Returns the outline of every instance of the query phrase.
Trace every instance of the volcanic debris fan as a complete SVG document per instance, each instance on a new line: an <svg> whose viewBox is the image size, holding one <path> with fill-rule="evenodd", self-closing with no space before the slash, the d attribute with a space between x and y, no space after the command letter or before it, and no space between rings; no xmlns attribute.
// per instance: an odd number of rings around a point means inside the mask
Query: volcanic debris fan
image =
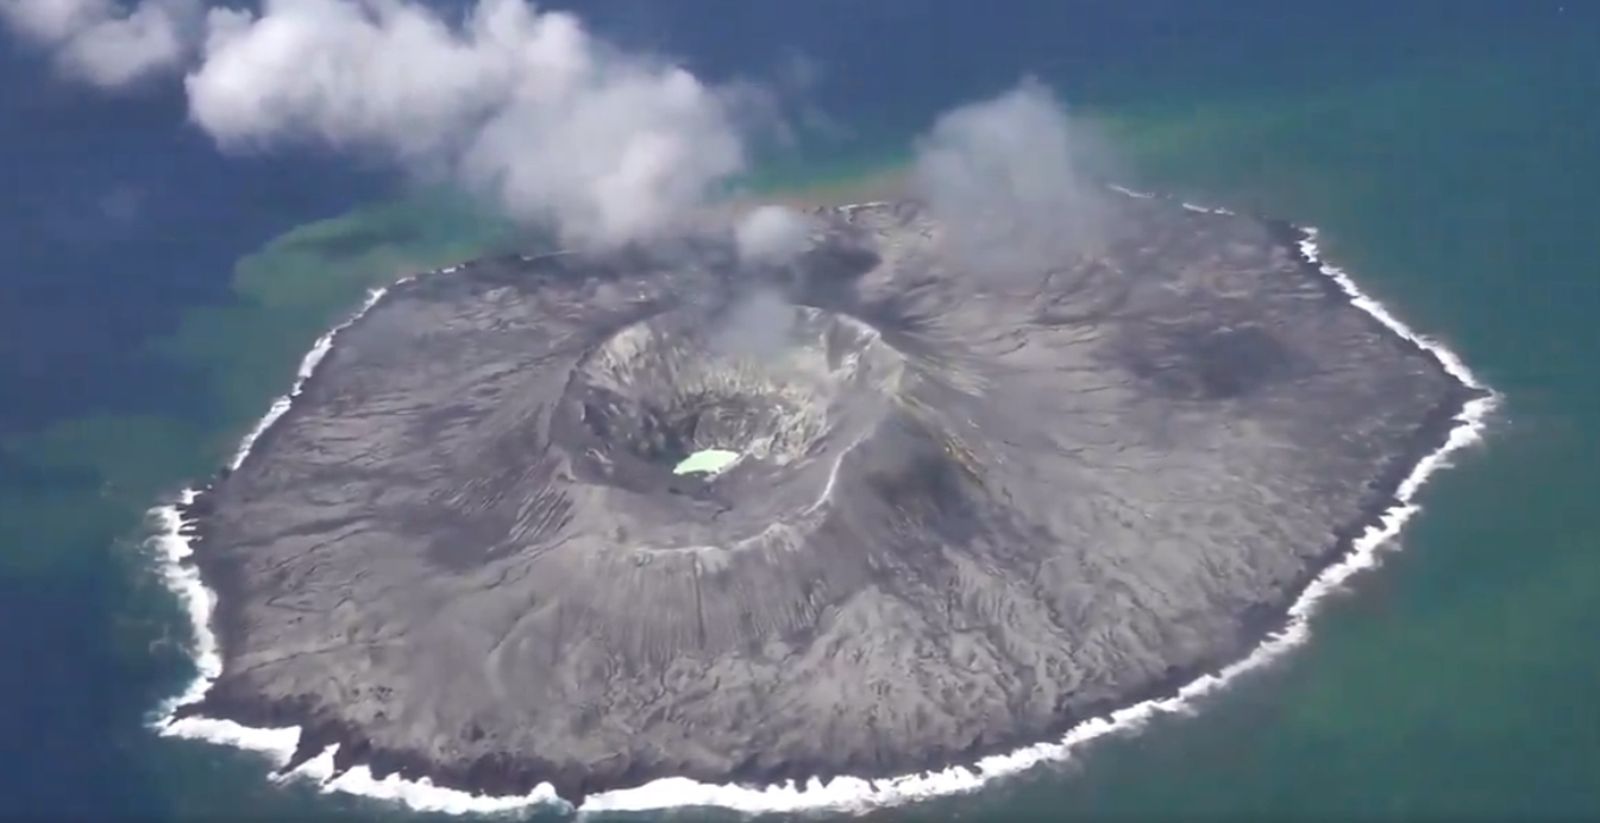
<svg viewBox="0 0 1600 823"><path fill-rule="evenodd" d="M704 238L611 253L486 260L398 285L343 333L289 411L191 507L202 574L217 590L224 673L193 711L256 725L301 725L301 758L339 742L338 761L491 793L520 793L548 780L566 797L678 775L719 782L916 771L1046 737L1087 716L1158 692L1248 650L1297 594L1388 503L1405 471L1441 441L1469 393L1433 357L1360 311L1297 253L1289 226L1105 194L1102 243L1069 259L989 266L951 238L961 230L911 201L820 211L812 244L788 265L740 266L727 241ZM683 471L685 461L714 452L718 471Z"/></svg>

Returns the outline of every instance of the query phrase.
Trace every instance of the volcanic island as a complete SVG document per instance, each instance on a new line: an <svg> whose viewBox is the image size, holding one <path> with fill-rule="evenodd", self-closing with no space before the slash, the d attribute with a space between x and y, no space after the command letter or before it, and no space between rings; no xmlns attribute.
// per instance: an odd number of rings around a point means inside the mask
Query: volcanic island
<svg viewBox="0 0 1600 823"><path fill-rule="evenodd" d="M984 269L953 247L954 225L914 199L814 210L810 247L780 267L743 264L726 237L704 236L600 252L490 258L400 282L340 333L287 412L186 508L201 577L213 589L224 670L204 697L181 711L259 726L300 726L299 763L338 743L335 761L476 792L520 795L547 781L567 800L671 776L749 785L837 775L888 776L938 768L1055 737L1078 722L1160 694L1243 656L1279 625L1300 592L1389 507L1409 470L1445 442L1454 418L1479 392L1451 376L1436 356L1363 311L1299 249L1300 232L1286 223L1104 192L1104 239L1089 253ZM760 303L759 340L727 335L730 320Z"/></svg>

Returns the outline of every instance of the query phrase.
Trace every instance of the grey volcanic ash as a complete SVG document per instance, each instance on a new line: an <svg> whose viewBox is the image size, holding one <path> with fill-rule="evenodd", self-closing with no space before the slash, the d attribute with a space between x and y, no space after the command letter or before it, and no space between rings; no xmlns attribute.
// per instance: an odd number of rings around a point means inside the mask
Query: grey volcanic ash
<svg viewBox="0 0 1600 823"><path fill-rule="evenodd" d="M776 351L744 352L711 344L752 283L729 243L698 241L665 251L487 261L399 286L343 334L293 407L197 507L201 570L219 590L225 672L198 711L258 723L301 723L305 754L338 741L342 759L475 789L510 793L550 780L567 796L679 774L719 782L847 773L897 774L1028 741L1244 653L1305 582L1388 502L1404 469L1437 444L1467 395L1432 358L1351 306L1299 258L1281 228L1249 218L1188 212L1169 203L1104 195L1105 251L1040 270L1004 266L978 276L948 252L949 227L915 202L823 212L815 243L765 284L782 299ZM739 455L719 472L678 472L684 460L709 449Z"/></svg>
<svg viewBox="0 0 1600 823"><path fill-rule="evenodd" d="M1245 654L1301 590L1392 502L1402 476L1446 438L1452 418L1472 396L1432 355L1360 310L1300 253L1288 226L1116 194L1077 178L1064 121L1043 90L1029 87L946 118L921 149L921 198L763 218L769 226L597 251L486 260L400 284L343 332L289 411L193 505L200 571L218 591L224 672L194 711L260 725L301 725L301 759L338 742L337 761L497 794L522 793L548 780L566 797L678 775L714 782L913 772L1044 738L1090 715L1142 699Z"/></svg>
<svg viewBox="0 0 1600 823"><path fill-rule="evenodd" d="M486 260L398 284L342 333L287 412L187 507L201 575L216 591L222 673L190 713L302 730L296 763L338 743L336 761L496 794L521 794L547 780L565 797L677 775L718 782L915 772L1049 737L1085 717L1159 693L1249 651L1311 580L1390 504L1408 471L1445 441L1453 418L1476 393L1446 372L1436 356L1359 309L1301 254L1289 226L1111 193L1080 172L1078 138L1039 85L946 115L918 148L916 198L807 213L759 208L733 229L705 229L706 203L746 166L752 105L736 85L709 85L667 60L625 53L591 35L575 17L510 0L482 0L455 17L403 0L268 0L255 9L203 9L191 0L0 0L0 20L54 55L63 70L108 89L183 71L192 121L228 149L311 142L467 188L581 249L572 253Z"/></svg>

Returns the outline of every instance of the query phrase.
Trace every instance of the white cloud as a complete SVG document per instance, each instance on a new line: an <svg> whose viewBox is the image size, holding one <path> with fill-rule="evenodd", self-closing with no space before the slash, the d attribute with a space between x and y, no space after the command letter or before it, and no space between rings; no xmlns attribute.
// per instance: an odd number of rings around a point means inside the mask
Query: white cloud
<svg viewBox="0 0 1600 823"><path fill-rule="evenodd" d="M0 18L19 35L50 50L61 72L103 88L114 88L128 85L158 73L176 68L188 56L199 14L198 0L150 0L128 8L110 0L0 0Z"/></svg>
<svg viewBox="0 0 1600 823"><path fill-rule="evenodd" d="M19 34L40 42L54 44L68 39L72 34L109 16L111 11L105 0L3 0L0 4L0 11L7 23Z"/></svg>
<svg viewBox="0 0 1600 823"><path fill-rule="evenodd" d="M728 97L680 68L648 58L625 54L592 37L573 15L539 12L519 0L480 0L460 24L449 24L427 8L399 0L268 0L259 14L215 9L208 19L203 55L186 80L193 120L226 146L256 146L309 140L359 152L378 152L408 169L449 176L497 199L514 218L552 222L572 242L608 244L644 239L672 228L745 162L745 151Z"/></svg>

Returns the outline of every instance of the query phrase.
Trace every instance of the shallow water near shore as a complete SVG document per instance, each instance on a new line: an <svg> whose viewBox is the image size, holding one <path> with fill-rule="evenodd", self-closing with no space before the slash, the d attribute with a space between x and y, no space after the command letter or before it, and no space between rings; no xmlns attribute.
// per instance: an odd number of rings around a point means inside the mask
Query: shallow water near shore
<svg viewBox="0 0 1600 823"><path fill-rule="evenodd" d="M1378 571L1361 574L1317 616L1310 644L1201 702L1194 714L1157 717L1137 736L1101 739L1073 758L959 797L876 812L873 819L1229 816L1576 816L1600 813L1600 713L1592 699L1600 662L1588 649L1600 631L1600 517L1589 503L1600 445L1600 335L1591 322L1600 300L1592 193L1600 189L1594 14L1533 4L1495 11L1451 5L1451 19L1397 18L1361 3L1336 22L1313 6L1264 7L1210 28L1102 19L1051 4L1019 23L945 13L919 27L891 20L905 42L882 37L858 46L835 16L838 54L815 54L864 86L844 93L823 80L819 93L857 133L809 153L847 161L773 167L767 185L846 180L903 152L906 137L939 108L997 88L1029 69L1056 83L1119 149L1129 184L1322 226L1322 249L1416 329L1441 337L1507 399L1482 445L1459 453L1420 495L1423 509ZM260 758L200 743L154 739L141 725L147 712L189 679L183 617L152 574L139 523L148 504L226 461L235 443L291 381L303 351L374 283L506 242L499 228L431 200L411 200L298 231L227 273L214 261L242 255L288 225L339 212L359 186L344 182L322 211L296 201L212 247L210 271L118 273L120 300L149 302L147 324L132 310L113 346L93 319L36 330L77 339L83 361L114 375L128 350L152 365L133 380L8 416L0 456L0 554L9 634L13 667L3 683L6 795L24 812L138 816L412 815L385 804L269 782ZM712 66L753 63L741 49L773 48L785 19L753 25L743 42L713 48L661 21L669 13L610 2L594 14L599 28L652 33ZM19 336L0 351L9 407L29 405L20 377L32 351ZM955 51L937 71L924 58L958 36L984 46ZM820 22L791 21L801 41L829 36ZM1082 40L1108 41L1083 57Z"/></svg>

